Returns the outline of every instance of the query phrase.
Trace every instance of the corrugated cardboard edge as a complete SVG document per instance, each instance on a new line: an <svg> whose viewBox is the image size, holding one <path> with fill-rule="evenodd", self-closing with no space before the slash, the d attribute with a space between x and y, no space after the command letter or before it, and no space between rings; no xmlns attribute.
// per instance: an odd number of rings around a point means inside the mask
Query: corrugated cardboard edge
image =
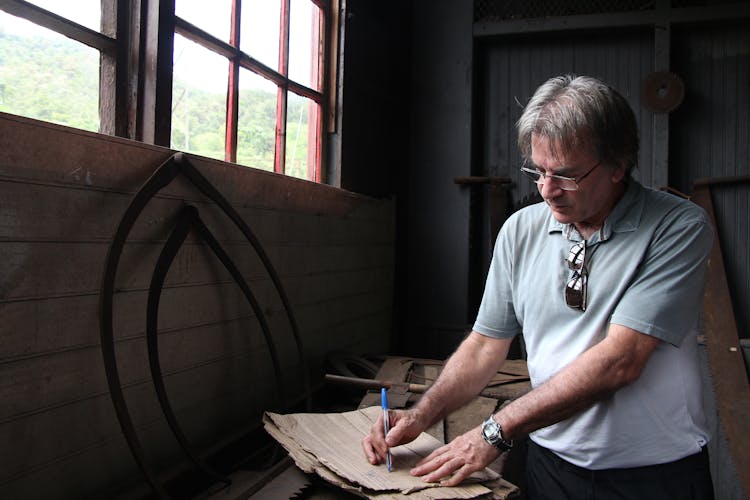
<svg viewBox="0 0 750 500"><path fill-rule="evenodd" d="M281 415L267 412L263 419L266 431L286 449L299 468L308 473L315 473L325 480L345 490L366 498L382 500L431 500L454 499L491 498L502 498L494 495L492 490L480 484L467 484L452 488L433 484L423 483L424 489L406 492L394 491L374 491L353 483L330 469L310 450L306 449L296 440L281 430L276 422L288 418L305 418L304 414L288 415ZM373 421L372 415L377 415L379 408L361 410L368 420ZM489 476L497 481L497 475L488 470ZM358 440L351 444L359 448L360 444ZM368 430L362 430L362 436Z"/></svg>

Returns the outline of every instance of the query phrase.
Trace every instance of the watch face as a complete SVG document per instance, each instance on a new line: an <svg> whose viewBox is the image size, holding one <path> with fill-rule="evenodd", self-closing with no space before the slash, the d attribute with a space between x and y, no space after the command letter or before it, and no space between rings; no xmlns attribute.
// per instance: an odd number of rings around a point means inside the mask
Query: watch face
<svg viewBox="0 0 750 500"><path fill-rule="evenodd" d="M497 423L492 420L487 420L484 425L482 431L484 436L489 439L496 439L498 432L498 427Z"/></svg>
<svg viewBox="0 0 750 500"><path fill-rule="evenodd" d="M483 423L482 430L482 434L485 440L490 444L498 448L502 451L508 451L513 447L512 442L506 442L502 437L502 431L500 425L490 417Z"/></svg>

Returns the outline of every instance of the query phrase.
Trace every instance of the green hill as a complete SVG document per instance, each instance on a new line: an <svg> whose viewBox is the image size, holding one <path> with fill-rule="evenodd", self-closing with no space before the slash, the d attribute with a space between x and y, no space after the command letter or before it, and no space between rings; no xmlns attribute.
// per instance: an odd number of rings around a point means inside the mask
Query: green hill
<svg viewBox="0 0 750 500"><path fill-rule="evenodd" d="M96 50L62 37L57 38L27 37L0 32L0 111L52 122L92 131L99 130L98 94L99 84L99 54ZM226 98L226 91L214 93L191 86L189 82L175 80L173 87L173 109L171 142L173 148L224 160ZM240 90L240 102L237 155L238 163L272 171L275 147L276 123L276 93L252 89ZM307 100L290 93L288 105L287 152L287 174L305 178L307 154L308 107Z"/></svg>

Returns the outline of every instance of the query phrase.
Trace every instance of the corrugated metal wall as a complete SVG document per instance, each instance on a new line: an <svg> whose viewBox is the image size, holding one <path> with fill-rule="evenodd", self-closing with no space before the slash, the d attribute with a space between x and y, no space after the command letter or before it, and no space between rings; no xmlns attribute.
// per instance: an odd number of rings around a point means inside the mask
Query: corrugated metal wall
<svg viewBox="0 0 750 500"><path fill-rule="evenodd" d="M488 47L480 64L489 72L485 81L484 95L488 98L487 106L481 109L485 116L485 161L488 175L509 176L515 181L514 199L535 191L536 187L518 172L521 160L516 143L517 134L515 123L520 116L523 107L539 85L552 76L571 73L598 77L618 89L629 101L635 110L641 129L641 147L637 177L646 184L651 184L652 133L650 125L653 113L640 105L640 87L642 79L653 70L653 55L652 34L647 31L623 32L614 37L606 33L587 33L579 31L570 33L522 38L510 37Z"/></svg>
<svg viewBox="0 0 750 500"><path fill-rule="evenodd" d="M465 176L471 174L472 114L471 73L472 67L471 3L451 0L419 0L414 2L414 19L412 55L411 86L402 90L409 93L409 107L404 111L410 121L410 163L408 171L399 174L399 181L407 186L405 197L398 200L404 207L406 230L401 244L406 253L404 268L405 298L400 335L400 353L425 357L447 357L462 340L474 313L468 308L469 205L469 191L453 183L456 176ZM391 118L398 120L406 119L396 112Z"/></svg>
<svg viewBox="0 0 750 500"><path fill-rule="evenodd" d="M598 77L616 88L628 99L634 110L641 129L641 146L638 169L633 174L646 185L652 184L652 166L653 134L651 124L653 113L641 105L640 87L642 79L653 70L653 36L648 30L619 31L616 36L600 32L588 33L580 31L527 37L513 36L482 45L480 65L484 73L482 95L484 103L480 110L483 122L482 143L483 170L490 176L510 177L514 181L510 191L512 203L517 203L525 197L537 192L536 186L520 173L521 159L517 145L517 132L515 124L534 90L548 78L562 74L574 74ZM484 241L484 269L488 268L492 241Z"/></svg>
<svg viewBox="0 0 750 500"><path fill-rule="evenodd" d="M675 30L672 46L674 71L683 77L686 84L686 98L682 105L671 116L670 151L670 183L686 192L690 192L693 181L700 178L717 178L750 175L750 23L745 22L732 25L710 26L687 26ZM712 190L720 240L738 328L742 337L750 338L750 215L750 182L717 185Z"/></svg>

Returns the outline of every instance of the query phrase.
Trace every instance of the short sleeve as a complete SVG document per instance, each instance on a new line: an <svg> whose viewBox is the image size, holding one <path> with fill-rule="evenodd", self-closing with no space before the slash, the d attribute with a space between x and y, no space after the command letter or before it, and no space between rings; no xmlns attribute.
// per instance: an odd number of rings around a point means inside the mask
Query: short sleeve
<svg viewBox="0 0 750 500"><path fill-rule="evenodd" d="M619 324L653 336L677 346L681 345L687 334L695 328L696 311L701 309L705 288L707 269L707 261L713 242L713 230L704 211L694 205L687 213L682 213L680 217L666 217L654 233L644 258L630 284L612 314L611 323Z"/></svg>
<svg viewBox="0 0 750 500"><path fill-rule="evenodd" d="M501 227L495 246L482 300L473 329L477 332L489 336L499 338L512 338L521 331L516 315L513 303L512 283L514 247L510 244L512 231L517 218L511 218Z"/></svg>

